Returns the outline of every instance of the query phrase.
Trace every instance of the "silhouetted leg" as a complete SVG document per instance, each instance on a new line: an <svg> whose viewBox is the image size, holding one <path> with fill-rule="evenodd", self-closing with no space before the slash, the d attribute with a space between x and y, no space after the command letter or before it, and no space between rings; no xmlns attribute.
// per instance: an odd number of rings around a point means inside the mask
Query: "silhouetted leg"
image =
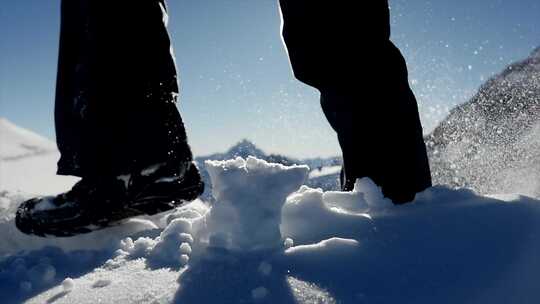
<svg viewBox="0 0 540 304"><path fill-rule="evenodd" d="M366 146L362 147L362 142L371 143L368 139L369 133L361 125L362 121L357 120L362 119L347 106L353 100L357 98L354 94L346 94L345 90L328 89L321 92L321 106L328 121L337 134L338 141L342 151L343 164L340 178L341 186L343 191L351 191L354 187L355 182L358 177L368 176L367 160L370 149Z"/></svg>
<svg viewBox="0 0 540 304"><path fill-rule="evenodd" d="M165 5L164 0L130 1L83 0L71 1L63 0L61 11L61 35L55 113L57 140L61 155L58 167L58 174L82 176L111 176L133 172L158 163L171 163L180 166L193 160L182 121L175 104L178 93L177 75L169 37L164 23Z"/></svg>
<svg viewBox="0 0 540 304"><path fill-rule="evenodd" d="M352 190L356 178L369 177L382 188L384 194L397 204L413 200L415 193L431 186L431 179L416 101L408 85L406 64L398 49L389 41L390 35L389 12L387 1L338 1L331 2L300 0L280 0L283 19L283 34L294 73L297 79L318 89L321 93L321 105L328 120L336 132L343 154L343 190Z"/></svg>
<svg viewBox="0 0 540 304"><path fill-rule="evenodd" d="M397 203L403 203L413 200L416 193L422 191L431 186L431 178L429 164L423 137L421 124L417 108L416 99L407 84L403 84L390 91L390 99L395 101L386 113L388 122L392 125L385 131L388 133L383 136L388 139L387 145L382 145L385 149L384 153L381 153L386 160L387 168L380 184L383 188L383 192L387 197L391 198Z"/></svg>

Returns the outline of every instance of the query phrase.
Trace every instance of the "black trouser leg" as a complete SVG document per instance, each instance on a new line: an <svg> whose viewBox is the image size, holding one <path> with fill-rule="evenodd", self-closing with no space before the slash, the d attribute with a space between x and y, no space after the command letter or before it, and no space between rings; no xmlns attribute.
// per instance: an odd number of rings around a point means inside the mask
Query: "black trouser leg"
<svg viewBox="0 0 540 304"><path fill-rule="evenodd" d="M63 0L61 11L61 31L55 114L57 141L61 156L58 165L58 173L63 175L88 176L118 175L135 172L151 165L166 163L182 166L191 161L192 156L181 117L175 103L178 93L177 75L170 41L164 21L165 5L163 0L132 1L124 0L107 1L103 0Z"/></svg>
<svg viewBox="0 0 540 304"><path fill-rule="evenodd" d="M361 129L355 113L346 107L347 103L350 102L350 97L345 95L340 94L340 90L326 90L321 93L321 105L323 112L332 128L336 131L339 144L341 148L343 161L342 171L340 177L341 187L343 191L349 191L353 190L356 178L360 176L368 176L367 168L361 166L362 162L361 159L366 158L365 153L370 151L367 149L362 149L361 144L353 139L357 138L361 139L364 134L359 133L355 137L356 130Z"/></svg>
<svg viewBox="0 0 540 304"><path fill-rule="evenodd" d="M321 106L330 124L337 134L343 157L342 191L351 191L357 178L369 177L377 184L382 187L383 194L392 199L396 203L411 201L417 193L432 185L428 160L422 136L421 126L414 96L408 87L397 87L385 93L380 91L374 95L361 90L347 88L322 90L321 95Z"/></svg>
<svg viewBox="0 0 540 304"><path fill-rule="evenodd" d="M283 36L294 73L297 79L318 89L321 93L321 104L328 121L336 132L343 154L343 190L352 190L356 178L369 177L382 188L383 193L398 204L412 200L415 194L431 185L430 171L416 101L409 87L406 64L398 49L390 41L389 7L386 1L337 1L333 2L298 0L279 0L283 18Z"/></svg>

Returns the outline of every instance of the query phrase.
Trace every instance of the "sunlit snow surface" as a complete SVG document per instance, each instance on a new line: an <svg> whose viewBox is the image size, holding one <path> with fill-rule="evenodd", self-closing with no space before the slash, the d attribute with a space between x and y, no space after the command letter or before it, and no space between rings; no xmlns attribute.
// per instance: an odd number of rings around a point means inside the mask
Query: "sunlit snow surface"
<svg viewBox="0 0 540 304"><path fill-rule="evenodd" d="M540 202L518 195L479 196L469 190L452 190L442 187L431 188L418 195L414 203L395 207L369 179L358 180L353 193L326 192L301 185L308 175L308 167L270 164L254 158L209 163L215 199L212 204L198 200L174 211L149 218L132 219L120 226L77 237L44 239L22 235L13 227L14 206L37 191L30 185L21 184L17 192L11 189L0 191L0 208L2 212L0 223L0 291L3 303L229 303L535 303L540 297L537 283L540 278ZM29 172L36 158L18 161L17 170ZM51 172L42 181L44 185L55 180Z"/></svg>

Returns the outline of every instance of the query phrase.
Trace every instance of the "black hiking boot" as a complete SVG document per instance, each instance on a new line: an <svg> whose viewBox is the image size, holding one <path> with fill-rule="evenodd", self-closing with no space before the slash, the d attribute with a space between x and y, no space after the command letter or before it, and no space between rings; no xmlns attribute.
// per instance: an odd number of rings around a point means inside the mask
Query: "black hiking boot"
<svg viewBox="0 0 540 304"><path fill-rule="evenodd" d="M124 175L107 179L97 179L83 178L69 191L56 196L34 198L24 202L18 208L15 222L17 227L21 232L45 237L49 235L61 237L66 237L89 232L120 224L124 219L142 215L152 215L173 209L197 198L205 189L197 167L190 162L186 169L180 173L166 174L172 170L166 166L157 165L134 175Z"/></svg>

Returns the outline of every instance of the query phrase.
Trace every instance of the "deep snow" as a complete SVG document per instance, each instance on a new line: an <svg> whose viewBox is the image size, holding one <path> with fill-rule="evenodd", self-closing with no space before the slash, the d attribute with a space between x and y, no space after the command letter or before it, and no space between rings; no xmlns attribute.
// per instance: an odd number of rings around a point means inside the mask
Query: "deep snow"
<svg viewBox="0 0 540 304"><path fill-rule="evenodd" d="M467 189L454 190L438 186L419 194L413 204L394 206L369 179L359 180L351 193L327 192L302 185L310 173L307 167L277 165L253 158L232 160L207 162L216 198L208 202L198 200L169 213L133 219L120 226L86 235L61 239L45 239L22 235L13 226L13 212L19 203L33 194L61 191L57 188L42 191L47 184L66 189L75 181L55 178L53 170L41 172L38 179L0 184L0 293L4 303L347 303L537 303L540 299L540 291L537 287L540 277L540 201L517 195L480 196ZM2 176L8 177L31 172L34 165L51 161L51 153L2 161Z"/></svg>

